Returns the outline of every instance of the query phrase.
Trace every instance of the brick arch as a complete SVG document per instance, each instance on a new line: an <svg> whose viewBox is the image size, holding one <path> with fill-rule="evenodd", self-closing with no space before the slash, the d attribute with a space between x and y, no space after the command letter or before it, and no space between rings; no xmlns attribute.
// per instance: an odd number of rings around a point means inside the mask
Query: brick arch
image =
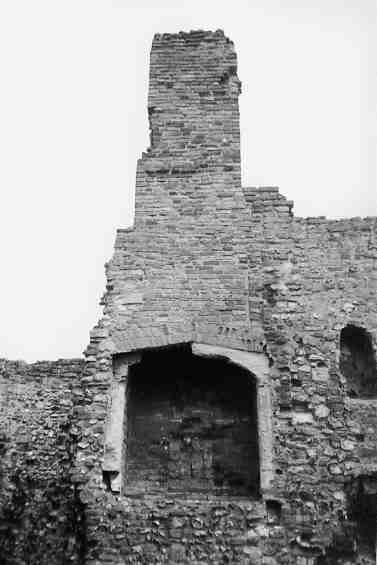
<svg viewBox="0 0 377 565"><path fill-rule="evenodd" d="M250 373L254 379L256 385L259 459L260 489L262 496L270 491L273 477L272 448L272 422L271 393L269 379L269 368L267 356L263 353L256 353L200 343L191 342L191 349L194 356L226 360ZM113 356L113 380L105 433L105 448L103 464L103 474L105 483L111 491L121 493L124 473L124 433L126 417L126 401L127 383L130 367L140 362L143 354L143 349L138 352L120 354Z"/></svg>

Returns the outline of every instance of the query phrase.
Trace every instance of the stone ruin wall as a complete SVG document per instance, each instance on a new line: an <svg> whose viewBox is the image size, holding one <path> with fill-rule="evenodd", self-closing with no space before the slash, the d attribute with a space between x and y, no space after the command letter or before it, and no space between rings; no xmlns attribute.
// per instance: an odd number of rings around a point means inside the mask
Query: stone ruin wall
<svg viewBox="0 0 377 565"><path fill-rule="evenodd" d="M337 220L294 218L291 204L274 188L241 188L237 63L233 45L220 31L156 35L152 46L148 106L152 143L137 166L135 228L117 231L114 256L108 264L103 317L93 330L83 366L79 361L27 366L4 361L7 396L2 404L8 427L4 450L13 454L21 474L38 475L30 489L31 507L52 519L52 527L44 526L40 549L31 548L32 555L57 547L54 563L65 563L60 552L68 552L72 562L119 565L123 563L224 563L321 565L331 563L375 563L369 534L359 524L368 522L365 511L375 518L377 455L377 394L362 398L350 397L346 379L339 370L341 330L350 324L368 331L375 353L377 340L377 267L376 218ZM147 350L191 343L201 355L207 347L211 358L223 358L249 369L258 391L260 457L261 487L260 497L214 496L195 493L185 496L164 492L127 497L126 468L129 375ZM30 531L29 509L21 508L19 522L8 525L6 512L1 514L1 524L12 528L18 560L4 563L23 563L23 539ZM29 466L15 403L23 413L23 421L39 440L32 440L36 464ZM3 507L8 509L15 475L6 456L1 478L6 486ZM49 498L41 494L40 478L63 487L51 512ZM57 380L57 367L64 367Z"/></svg>
<svg viewBox="0 0 377 565"><path fill-rule="evenodd" d="M28 364L18 361L0 360L0 420L1 430L0 451L0 563L5 565L25 563L47 565L55 563L82 563L85 539L84 533L84 518L77 490L71 479L71 473L76 453L78 428L75 421L83 393L80 384L80 377L85 362L80 359Z"/></svg>
<svg viewBox="0 0 377 565"><path fill-rule="evenodd" d="M328 561L318 558L318 563L358 563L364 553L368 553L368 564L376 559L370 548L366 550L357 530L359 526L353 514L355 489L369 488L375 499L376 445L376 396L365 399L349 398L346 380L339 370L341 330L349 324L366 329L371 336L375 353L376 347L376 219L327 220L323 218L292 218L286 209L291 206L280 197L276 189L246 190L246 197L253 210L252 219L259 233L255 238L259 257L254 267L256 293L263 302L263 316L267 347L274 362L271 372L275 393L276 440L275 449L278 490L282 489L284 527L288 533L291 551L306 554L308 563L317 563L313 557L320 548L327 548ZM368 521L365 514L360 520ZM376 376L375 358L373 369Z"/></svg>

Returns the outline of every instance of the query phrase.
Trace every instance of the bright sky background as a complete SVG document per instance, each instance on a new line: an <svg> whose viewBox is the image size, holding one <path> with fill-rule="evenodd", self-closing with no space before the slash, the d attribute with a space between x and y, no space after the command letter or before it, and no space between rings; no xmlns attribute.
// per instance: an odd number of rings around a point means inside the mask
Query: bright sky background
<svg viewBox="0 0 377 565"><path fill-rule="evenodd" d="M153 33L223 28L236 45L243 91L240 99L243 179L245 185L278 185L285 196L295 200L295 215L360 216L377 215L376 116L377 86L377 0L163 0L0 0L0 226L2 275L0 279L0 357L33 360L80 356L100 315L99 300L105 288L104 263L111 258L116 228L131 225L136 161L149 143L146 105L149 54Z"/></svg>

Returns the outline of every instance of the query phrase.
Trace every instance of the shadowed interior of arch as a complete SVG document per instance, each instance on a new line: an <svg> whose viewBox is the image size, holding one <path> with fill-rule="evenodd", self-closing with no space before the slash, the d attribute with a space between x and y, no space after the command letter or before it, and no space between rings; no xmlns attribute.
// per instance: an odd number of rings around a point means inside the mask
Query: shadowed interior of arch
<svg viewBox="0 0 377 565"><path fill-rule="evenodd" d="M256 387L255 380L250 372L222 359L210 359L194 356L188 344L147 351L143 353L141 362L131 367L127 401L127 416L125 487L125 494L140 493L153 493L163 490L184 493L201 491L211 495L248 496L257 496L259 491L259 473Z"/></svg>
<svg viewBox="0 0 377 565"><path fill-rule="evenodd" d="M340 370L347 381L348 396L358 398L364 398L377 397L377 376L376 361L370 334L364 328L349 324L342 329L340 337Z"/></svg>

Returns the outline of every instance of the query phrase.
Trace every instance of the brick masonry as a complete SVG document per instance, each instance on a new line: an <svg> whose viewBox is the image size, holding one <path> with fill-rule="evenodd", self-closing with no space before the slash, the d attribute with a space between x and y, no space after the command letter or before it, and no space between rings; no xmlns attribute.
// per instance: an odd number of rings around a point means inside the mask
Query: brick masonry
<svg viewBox="0 0 377 565"><path fill-rule="evenodd" d="M375 360L377 337L377 219L294 218L291 203L275 187L241 188L237 61L233 43L220 31L155 35L152 45L148 105L151 144L137 164L135 227L117 232L114 254L106 267L107 279L103 315L91 334L84 360L28 365L4 361L2 412L4 436L0 525L6 563L84 563L88 565L138 563L213 563L325 565L332 563L375 563L375 529L377 481L377 398L370 383L377 378ZM259 494L215 491L212 473L200 467L201 489L191 476L182 492L151 488L150 458L142 458L161 437L162 424L171 430L173 403L170 391L149 411L163 384L163 353L181 343L200 354L208 346L210 366L214 373L225 350L232 352L228 359L245 369L239 358L249 355L250 382L256 382L259 459L268 461L268 478ZM144 371L145 387L140 388L150 399L138 413L130 388L148 352L162 360L148 382L148 371ZM156 421L145 447L132 460L133 418L148 428L148 411ZM366 331L368 346L340 351L341 331L350 325ZM368 394L350 394L350 388L367 373ZM175 454L186 479L188 461L179 442ZM143 491L127 492L127 482L146 479ZM198 409L185 388L187 404L191 412ZM53 485L61 487L60 495L48 490ZM26 460L30 451L35 462L31 467ZM366 350L367 368L360 360ZM20 479L25 473L38 479ZM152 450L159 462L162 452ZM41 516L36 524L29 516Z"/></svg>

